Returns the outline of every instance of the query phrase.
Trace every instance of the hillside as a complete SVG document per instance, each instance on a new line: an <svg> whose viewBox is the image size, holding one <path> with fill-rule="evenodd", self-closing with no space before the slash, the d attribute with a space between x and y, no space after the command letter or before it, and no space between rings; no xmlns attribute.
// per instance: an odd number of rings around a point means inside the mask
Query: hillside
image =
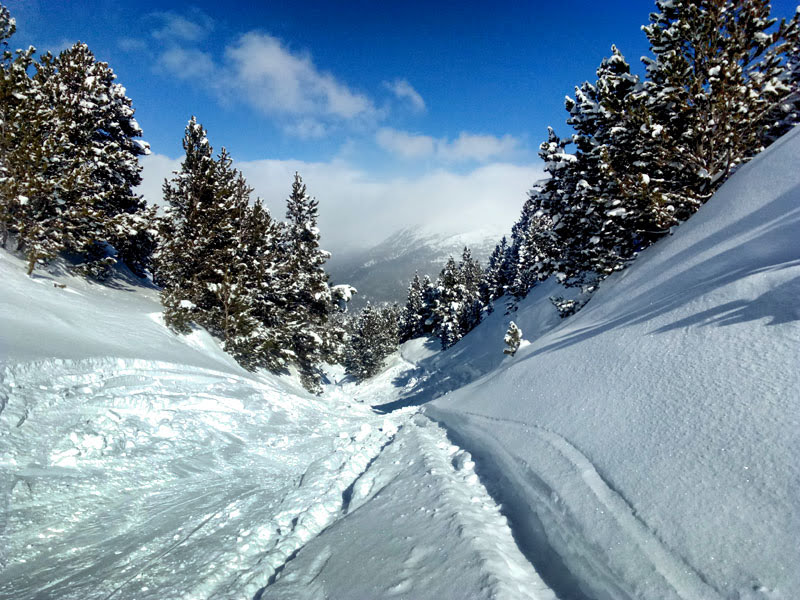
<svg viewBox="0 0 800 600"><path fill-rule="evenodd" d="M425 412L445 425L459 444L477 456L478 465L506 510L518 540L539 571L565 597L618 598L795 598L800 592L798 533L800 529L798 395L800 388L800 244L800 130L795 130L737 172L694 218L661 243L642 254L632 267L608 279L582 312L538 338L525 336L534 342L485 377L428 405ZM464 357L479 352L484 340L470 335L458 351L457 368L466 369ZM500 340L502 327L495 325L494 338Z"/></svg>
<svg viewBox="0 0 800 600"><path fill-rule="evenodd" d="M538 285L511 316L501 306L456 346L441 353L429 339L408 341L377 377L358 385L332 367L322 397L306 394L295 376L244 372L202 331L176 336L163 325L156 291L122 278L100 287L55 269L26 277L20 259L0 252L3 286L0 312L0 598L396 598L683 599L794 600L800 593L800 545L798 393L800 386L800 250L798 246L800 129L794 131L737 172L693 219L643 254L630 268L609 278L579 314L561 322L548 298L564 292L551 282ZM502 355L502 337L512 317L531 343L511 358Z"/></svg>

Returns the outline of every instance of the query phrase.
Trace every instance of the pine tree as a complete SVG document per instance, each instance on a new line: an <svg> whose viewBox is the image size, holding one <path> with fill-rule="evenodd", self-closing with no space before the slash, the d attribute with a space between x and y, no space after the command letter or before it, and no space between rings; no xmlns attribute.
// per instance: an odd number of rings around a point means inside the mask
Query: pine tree
<svg viewBox="0 0 800 600"><path fill-rule="evenodd" d="M116 246L118 255L129 262L135 273L144 274L152 244L152 211L146 211L143 200L132 191L141 182L138 158L149 150L147 144L135 139L142 135L123 87L114 83L115 75L106 63L98 62L85 44L77 44L55 57L48 53L40 58L33 78L27 74L33 64L34 48L17 52L16 57L4 51L2 88L3 126L0 143L2 209L0 213L3 242L11 231L17 235L19 249L25 252L29 261L29 272L40 262L47 261L61 252L71 253L84 259L80 269L89 275L104 276L115 259L109 246ZM9 35L12 31L6 10L0 18L0 28Z"/></svg>
<svg viewBox="0 0 800 600"><path fill-rule="evenodd" d="M285 370L291 359L283 326L285 299L280 277L276 277L282 266L280 228L261 201L259 199L245 210L238 236L238 243L234 251L235 269L239 274L238 279L239 311L235 314L236 321L225 347L247 368L263 367L275 372Z"/></svg>
<svg viewBox="0 0 800 600"><path fill-rule="evenodd" d="M192 322L203 318L198 314L204 309L195 302L205 293L198 278L207 263L206 257L199 253L205 241L199 239L205 218L204 209L215 204L217 167L212 154L213 150L202 126L192 117L187 125L183 141L185 156L180 169L170 181L164 181L163 196L167 206L161 237L163 241L155 255L155 281L163 288L161 297L165 310L165 320L169 326L182 333L188 333Z"/></svg>
<svg viewBox="0 0 800 600"><path fill-rule="evenodd" d="M28 74L34 60L35 48L31 47L13 54L7 50L7 40L15 31L15 24L5 7L0 7L0 32L3 42L2 64L0 84L0 193L0 245L5 246L11 233L17 237L17 249L24 249L25 241L30 238L35 224L35 206L53 193L53 182L46 176L49 163L43 143L45 138L48 110L39 86ZM49 258L57 254L59 248L55 238L51 245L42 249L42 254Z"/></svg>
<svg viewBox="0 0 800 600"><path fill-rule="evenodd" d="M785 84L785 62L797 48L799 14L788 22L782 21L774 32L768 32L776 22L769 15L769 0L657 0L658 12L651 13L649 25L643 27L654 56L645 60L649 81L647 85L649 108L658 132L664 137L660 159L668 192L687 198L684 206L675 206L675 219L680 222L689 216L708 198L734 167L758 152L774 123L774 110L791 91Z"/></svg>
<svg viewBox="0 0 800 600"><path fill-rule="evenodd" d="M422 312L424 331L427 335L437 330L439 323L438 317L434 310L438 302L440 294L440 289L437 282L432 281L429 275L426 274L422 281L423 305L423 312Z"/></svg>
<svg viewBox="0 0 800 600"><path fill-rule="evenodd" d="M402 314L399 336L401 343L424 335L425 331L425 322L428 317L425 304L423 283L416 272L414 276L409 286L407 300L405 307Z"/></svg>
<svg viewBox="0 0 800 600"><path fill-rule="evenodd" d="M398 341L397 319L399 312L399 308L389 306L381 308L376 308L367 303L356 321L353 332L350 337L345 360L346 372L361 381L377 374L383 366L386 357L397 349Z"/></svg>
<svg viewBox="0 0 800 600"><path fill-rule="evenodd" d="M481 302L490 314L493 310L493 302L504 295L509 282L506 280L504 267L509 245L504 235L499 244L497 244L490 257L483 275L479 289L479 295Z"/></svg>
<svg viewBox="0 0 800 600"><path fill-rule="evenodd" d="M537 185L531 192L523 207L520 217L512 229L512 241L506 254L503 270L506 291L516 299L524 298L530 289L539 281L545 279L553 273L560 255L559 250L560 246L552 226L552 218L548 215L543 214L541 207L541 190Z"/></svg>
<svg viewBox="0 0 800 600"><path fill-rule="evenodd" d="M437 280L438 295L433 311L437 323L435 333L440 338L442 349L447 349L460 340L463 335L460 316L463 309L463 294L462 289L464 285L461 271L451 255Z"/></svg>
<svg viewBox="0 0 800 600"><path fill-rule="evenodd" d="M461 308L458 317L459 326L462 336L472 330L481 322L483 306L480 300L480 286L483 275L483 271L478 261L473 259L469 247L464 247L459 265L460 279L463 285L459 291Z"/></svg>
<svg viewBox="0 0 800 600"><path fill-rule="evenodd" d="M259 355L255 350L262 341L256 333L263 324L259 318L264 309L258 302L264 302L262 285L265 269L261 261L271 226L269 216L258 203L251 209L248 205L251 191L241 174L232 167L232 160L224 148L215 161L205 130L192 118L186 128L183 144L186 154L180 170L172 180L164 183L164 197L169 206L164 224L163 243L156 253L157 282L163 287L162 296L166 323L178 332L188 333L192 322L201 326L223 341L225 348L251 368L260 364Z"/></svg>
<svg viewBox="0 0 800 600"><path fill-rule="evenodd" d="M513 357L519 348L522 340L522 332L515 323L511 321L503 342L508 346L504 349L504 353Z"/></svg>
<svg viewBox="0 0 800 600"><path fill-rule="evenodd" d="M325 326L332 308L332 301L324 265L330 255L319 247L320 234L317 225L317 201L308 195L300 175L296 173L287 205L286 227L284 231L284 255L289 263L284 283L286 291L286 318L285 327L291 349L305 388L315 392L320 391L321 376L319 365L323 359Z"/></svg>

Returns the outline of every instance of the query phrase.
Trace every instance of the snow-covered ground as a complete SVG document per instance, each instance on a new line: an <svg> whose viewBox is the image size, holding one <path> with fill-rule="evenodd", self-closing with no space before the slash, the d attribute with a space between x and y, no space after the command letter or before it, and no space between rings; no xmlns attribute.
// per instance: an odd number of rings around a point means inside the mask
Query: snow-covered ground
<svg viewBox="0 0 800 600"><path fill-rule="evenodd" d="M205 332L177 337L162 324L156 291L124 280L102 287L62 273L38 272L28 279L18 258L0 253L0 599L211 598L531 598L796 600L800 595L800 242L800 128L740 170L691 221L641 256L631 268L608 279L581 313L561 322L548 298L563 293L553 282L541 285L509 316L502 305L458 345L443 353L429 340L407 342L378 377L357 386L335 368L321 398L307 395L293 377L246 373ZM512 357L503 356L503 334L512 318L531 343Z"/></svg>

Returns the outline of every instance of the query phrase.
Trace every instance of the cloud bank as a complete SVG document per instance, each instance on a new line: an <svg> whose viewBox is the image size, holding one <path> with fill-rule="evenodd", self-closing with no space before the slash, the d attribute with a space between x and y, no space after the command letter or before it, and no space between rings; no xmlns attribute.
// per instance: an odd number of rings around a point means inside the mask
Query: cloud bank
<svg viewBox="0 0 800 600"><path fill-rule="evenodd" d="M410 159L435 158L444 162L476 161L483 162L499 157L508 156L520 148L519 140L510 135L506 135L500 138L492 135L481 135L462 132L456 139L452 140L401 131L387 127L383 127L378 130L375 137L377 144L384 149L403 158Z"/></svg>
<svg viewBox="0 0 800 600"><path fill-rule="evenodd" d="M396 177L376 178L345 161L317 162L266 159L236 163L254 189L254 195L263 198L275 218L283 219L294 171L302 175L310 194L319 199L320 225L325 246L333 251L374 245L403 227L423 225L429 230L447 234L468 231L496 231L498 237L508 232L518 215L530 186L543 175L541 166L519 166L500 162L481 166L463 174L440 169L416 178ZM142 158L144 182L139 190L149 202L161 203L161 184L180 164L180 160L155 154Z"/></svg>

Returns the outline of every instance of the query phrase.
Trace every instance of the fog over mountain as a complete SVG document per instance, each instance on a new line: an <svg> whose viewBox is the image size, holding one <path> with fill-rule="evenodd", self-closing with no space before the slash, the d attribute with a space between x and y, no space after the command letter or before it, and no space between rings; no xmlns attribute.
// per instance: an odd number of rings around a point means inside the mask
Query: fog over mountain
<svg viewBox="0 0 800 600"><path fill-rule="evenodd" d="M328 268L333 284L347 283L355 287L359 292L353 300L353 307L362 306L367 300L372 303L393 302L403 303L406 299L407 287L416 270L422 276L428 274L434 280L449 257L460 258L465 246L470 248L472 255L484 265L496 244L502 236L502 232L483 230L452 235L433 232L429 229L418 227L400 229L377 245L368 249L343 252L332 256Z"/></svg>

